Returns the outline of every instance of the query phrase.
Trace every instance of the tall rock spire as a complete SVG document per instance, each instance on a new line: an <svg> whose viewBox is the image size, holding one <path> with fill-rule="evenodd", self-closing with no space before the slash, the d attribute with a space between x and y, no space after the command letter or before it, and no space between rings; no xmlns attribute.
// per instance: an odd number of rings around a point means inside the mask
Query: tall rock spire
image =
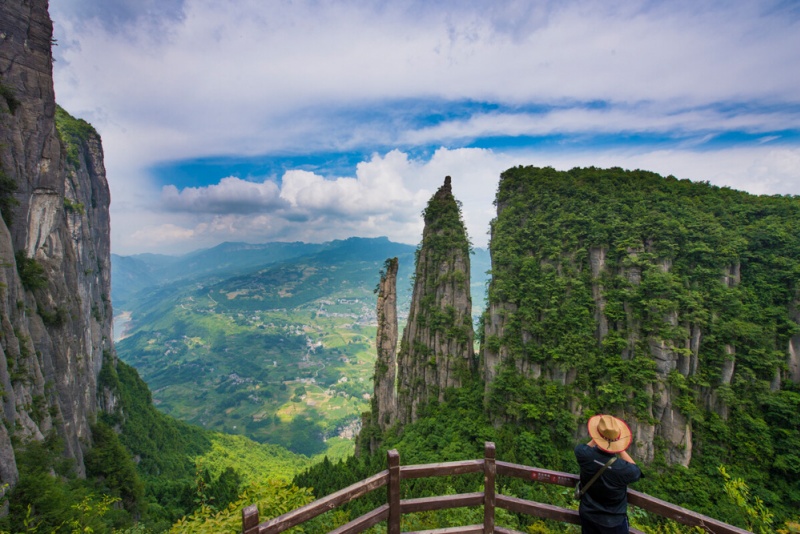
<svg viewBox="0 0 800 534"><path fill-rule="evenodd" d="M461 386L465 378L475 373L474 337L471 313L470 278L470 246L460 211L460 206L452 194L451 179L448 175L443 185L430 200L424 212L424 226L422 242L417 252L414 287L411 305L398 356L398 421L404 425L416 420L419 407L432 399L443 400L445 388Z"/></svg>
<svg viewBox="0 0 800 534"><path fill-rule="evenodd" d="M397 418L397 402L395 386L395 381L397 374L397 357L396 353L398 338L397 307L397 295L396 284L398 268L398 258L387 259L381 277L378 289L377 310L378 325L376 342L377 352L374 380L375 412L375 419L382 432L394 424Z"/></svg>

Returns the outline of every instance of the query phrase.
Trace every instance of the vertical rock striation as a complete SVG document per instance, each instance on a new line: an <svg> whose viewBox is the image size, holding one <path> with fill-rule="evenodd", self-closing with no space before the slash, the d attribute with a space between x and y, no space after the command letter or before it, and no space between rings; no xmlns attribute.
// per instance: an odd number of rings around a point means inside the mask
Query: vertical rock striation
<svg viewBox="0 0 800 534"><path fill-rule="evenodd" d="M787 362L789 380L794 382L800 384L800 334L794 334L789 342ZM790 308L792 319L796 324L800 325L800 290L799 288L793 302Z"/></svg>
<svg viewBox="0 0 800 534"><path fill-rule="evenodd" d="M450 176L430 200L424 214L425 227L416 260L415 280L408 322L404 331L398 356L398 420L402 425L416 420L419 408L430 400L442 400L446 388L460 387L466 378L474 374L476 369L473 345L474 336L471 314L470 273L470 246L461 217L460 208L452 193Z"/></svg>
<svg viewBox="0 0 800 534"><path fill-rule="evenodd" d="M377 304L377 311L378 325L376 342L377 352L374 380L375 416L378 426L382 432L386 430L394 424L397 418L397 402L395 384L397 373L397 352L398 333L397 310L397 292L396 288L398 267L398 258L387 259L379 284Z"/></svg>
<svg viewBox="0 0 800 534"><path fill-rule="evenodd" d="M564 429L563 420L547 421L548 407L538 405L543 392L556 390L575 419L582 420L584 412L612 412L629 420L634 436L634 454L645 462L653 460L659 446L667 462L689 465L695 443L697 421L721 421L721 426L764 417L758 410L745 416L736 389L754 388L779 394L784 381L800 382L800 338L794 325L800 323L800 288L791 268L798 261L800 206L793 198L765 198L642 172L591 168L559 172L549 168L519 167L502 173L491 235L492 277L484 323L483 359L487 401L492 417L555 431ZM706 440L719 439L706 429Z"/></svg>
<svg viewBox="0 0 800 534"><path fill-rule="evenodd" d="M0 208L4 219L0 224L0 332L0 385L4 425L0 425L0 483L14 484L18 477L8 429L20 443L56 432L64 439L66 455L76 460L77 474L83 474L83 449L91 440L89 425L98 409L97 380L105 357L114 360L111 332L109 210L110 197L105 175L100 137L87 123L72 118L56 107L53 88L51 47L52 25L45 0L6 0L0 6L0 167Z"/></svg>

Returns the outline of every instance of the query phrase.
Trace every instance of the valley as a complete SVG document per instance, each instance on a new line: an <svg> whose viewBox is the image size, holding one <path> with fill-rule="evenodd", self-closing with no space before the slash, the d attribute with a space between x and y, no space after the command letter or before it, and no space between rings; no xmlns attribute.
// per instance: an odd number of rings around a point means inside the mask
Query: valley
<svg viewBox="0 0 800 534"><path fill-rule="evenodd" d="M207 429L250 437L256 441L280 445L294 452L309 456L324 453L335 456L350 454L360 425L360 414L368 409L375 363L376 299L374 288L385 258L397 256L400 262L399 303L401 328L406 318L410 296L414 247L378 240L354 238L319 248L299 257L283 259L242 274L226 266L207 275L209 262L193 259L194 268L184 268L183 277L129 291L124 281L144 278L159 281L159 264L151 258L138 268L152 268L147 278L123 272L113 278L113 290L125 294L124 309L117 309L121 338L116 345L119 357L137 369L152 391L154 404L165 413ZM485 251L478 251L474 269L480 269L474 286L477 294L484 288L488 257Z"/></svg>

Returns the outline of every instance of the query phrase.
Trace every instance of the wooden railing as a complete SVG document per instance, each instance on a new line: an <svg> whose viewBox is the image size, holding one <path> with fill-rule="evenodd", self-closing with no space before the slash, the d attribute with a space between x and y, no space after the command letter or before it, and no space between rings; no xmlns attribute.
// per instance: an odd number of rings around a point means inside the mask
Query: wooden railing
<svg viewBox="0 0 800 534"><path fill-rule="evenodd" d="M580 523L578 511L497 494L495 480L497 475L515 477L573 488L579 479L578 475L540 469L495 460L495 443L486 442L484 459L420 465L401 466L397 450L388 451L388 469L307 505L260 524L258 510L254 504L242 510L243 534L277 534L382 487L387 486L387 502L331 532L338 534L358 533L386 520L388 534L400 534L400 516L408 513L466 507L484 506L484 520L481 524L426 531L426 534L482 533L521 534L515 531L495 526L495 509L499 508L540 518L576 524ZM426 477L468 474L484 472L484 492L400 500L400 480ZM647 511L714 534L747 534L747 530L741 529L645 494L628 489L628 502Z"/></svg>

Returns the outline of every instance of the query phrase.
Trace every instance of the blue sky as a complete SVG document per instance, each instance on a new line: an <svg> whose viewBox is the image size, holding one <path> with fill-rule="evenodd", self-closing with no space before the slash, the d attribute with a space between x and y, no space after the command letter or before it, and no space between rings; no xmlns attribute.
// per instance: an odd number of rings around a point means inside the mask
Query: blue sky
<svg viewBox="0 0 800 534"><path fill-rule="evenodd" d="M639 168L761 194L800 194L800 2L670 1L493 1L227 0L54 0L50 5L58 42L54 69L57 99L66 110L93 123L103 137L107 174L112 193L112 251L122 254L149 252L181 253L227 241L324 241L351 236L387 236L399 242L416 243L421 235L420 211L447 174L451 176L473 244L485 247L499 173L517 164L569 168L580 166Z"/></svg>

